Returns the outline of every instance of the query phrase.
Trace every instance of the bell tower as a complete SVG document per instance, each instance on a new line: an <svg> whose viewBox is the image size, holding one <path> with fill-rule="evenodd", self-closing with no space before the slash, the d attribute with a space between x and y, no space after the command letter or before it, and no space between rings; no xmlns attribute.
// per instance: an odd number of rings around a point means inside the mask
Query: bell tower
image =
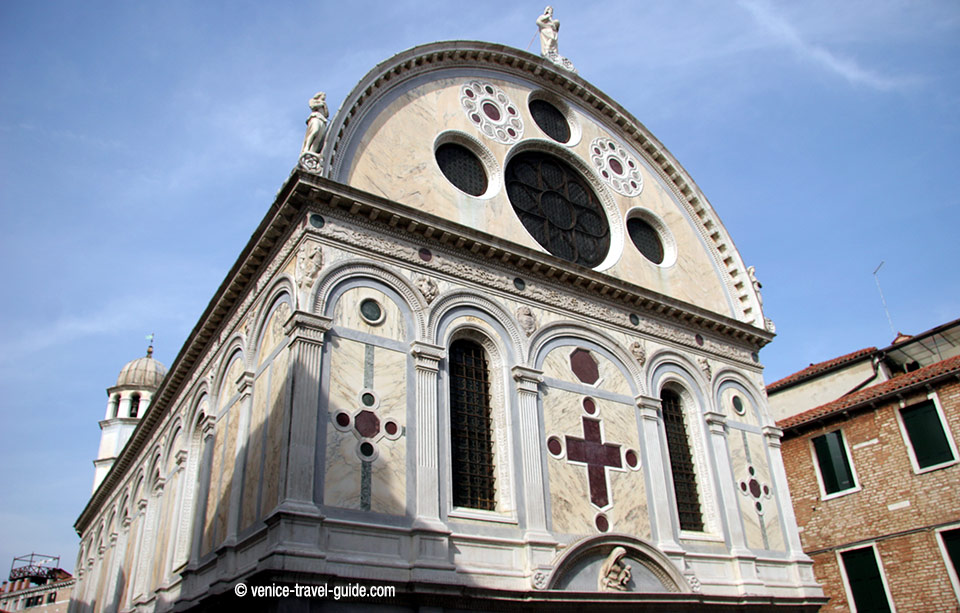
<svg viewBox="0 0 960 613"><path fill-rule="evenodd" d="M126 444L140 419L148 410L154 393L167 372L166 366L152 358L153 350L152 344L147 350L145 357L138 358L126 364L120 372L116 385L107 389L108 401L104 419L99 422L101 430L101 439L97 457L94 461L95 473L92 491L95 491L109 471L120 452Z"/></svg>

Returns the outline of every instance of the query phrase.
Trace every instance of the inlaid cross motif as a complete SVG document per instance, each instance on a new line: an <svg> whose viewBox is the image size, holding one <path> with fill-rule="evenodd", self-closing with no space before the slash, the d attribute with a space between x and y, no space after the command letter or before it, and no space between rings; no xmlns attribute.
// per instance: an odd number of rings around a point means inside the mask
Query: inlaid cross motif
<svg viewBox="0 0 960 613"><path fill-rule="evenodd" d="M601 433L600 420L583 416L582 422L584 438L577 438L569 435L565 435L566 449L566 454L569 461L586 464L591 503L600 508L605 508L609 503L609 497L606 480L606 468L622 469L622 457L620 449L620 445L603 442Z"/></svg>

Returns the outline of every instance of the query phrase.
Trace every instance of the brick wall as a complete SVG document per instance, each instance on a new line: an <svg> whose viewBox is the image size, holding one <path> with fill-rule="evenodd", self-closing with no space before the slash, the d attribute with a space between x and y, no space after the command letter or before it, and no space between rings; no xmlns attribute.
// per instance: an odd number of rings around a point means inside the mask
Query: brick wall
<svg viewBox="0 0 960 613"><path fill-rule="evenodd" d="M809 429L787 432L781 447L804 550L814 559L816 576L831 600L823 611L844 611L849 609L835 551L861 541L876 541L894 604L901 611L954 611L959 607L933 528L949 522L960 523L960 463L921 474L915 474L911 464L909 451L897 421L898 400L880 404L874 409L837 417ZM810 439L838 428L842 430L860 490L822 501ZM936 389L951 435L956 443L960 432L960 383L954 382ZM925 392L904 397L907 405L926 399Z"/></svg>

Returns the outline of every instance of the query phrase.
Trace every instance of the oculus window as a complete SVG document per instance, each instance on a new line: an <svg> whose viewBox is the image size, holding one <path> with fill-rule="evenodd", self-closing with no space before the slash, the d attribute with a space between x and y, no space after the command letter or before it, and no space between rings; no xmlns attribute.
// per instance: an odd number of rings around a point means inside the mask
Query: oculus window
<svg viewBox="0 0 960 613"><path fill-rule="evenodd" d="M563 113L552 104L544 100L538 99L530 100L529 107L530 111L536 123L544 133L554 140L561 143L566 143L570 140L571 134L570 127L566 118Z"/></svg>
<svg viewBox="0 0 960 613"><path fill-rule="evenodd" d="M912 448L918 469L924 469L952 462L955 458L937 408L933 400L929 400L900 410L900 414Z"/></svg>
<svg viewBox="0 0 960 613"><path fill-rule="evenodd" d="M664 260L664 251L663 244L658 232L648 222L641 218L637 217L632 217L627 220L627 229L631 240L635 246L647 259L655 264L662 264Z"/></svg>
<svg viewBox="0 0 960 613"><path fill-rule="evenodd" d="M443 174L455 187L472 196L481 196L486 192L488 184L487 175L482 162L477 155L462 145L455 143L445 143L436 148L435 155L436 161Z"/></svg>
<svg viewBox="0 0 960 613"><path fill-rule="evenodd" d="M539 244L550 253L565 260L590 268L598 266L608 254L611 240L609 224L598 198L584 177L565 162L554 156L540 151L528 151L516 155L507 165L505 175L507 194L515 212L526 229Z"/></svg>
<svg viewBox="0 0 960 613"><path fill-rule="evenodd" d="M838 493L855 488L856 484L841 432L837 430L812 439L824 493L829 495Z"/></svg>

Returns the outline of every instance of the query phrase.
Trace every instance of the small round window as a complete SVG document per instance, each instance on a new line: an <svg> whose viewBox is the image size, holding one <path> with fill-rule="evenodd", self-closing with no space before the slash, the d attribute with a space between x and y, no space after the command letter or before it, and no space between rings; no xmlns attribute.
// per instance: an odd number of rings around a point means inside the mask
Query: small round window
<svg viewBox="0 0 960 613"><path fill-rule="evenodd" d="M362 300L359 306L360 314L367 323L374 325L381 323L385 317L381 306L376 300L369 298Z"/></svg>
<svg viewBox="0 0 960 613"><path fill-rule="evenodd" d="M556 141L562 143L566 143L570 140L571 134L569 123L563 113L552 104L542 99L532 99L529 104L530 111L536 123L542 131Z"/></svg>
<svg viewBox="0 0 960 613"><path fill-rule="evenodd" d="M742 415L746 412L744 406L743 401L740 396L735 395L732 399L732 404L734 409L737 414Z"/></svg>
<svg viewBox="0 0 960 613"><path fill-rule="evenodd" d="M648 222L638 217L634 217L627 220L627 227L628 233L633 243L636 247L647 259L656 264L663 264L664 256L664 251L662 242L658 233Z"/></svg>
<svg viewBox="0 0 960 613"><path fill-rule="evenodd" d="M518 218L534 239L550 253L565 260L592 268L602 263L610 248L611 236L608 220L597 196L583 176L563 160L542 151L525 151L512 158L506 167L505 180L508 197Z"/></svg>
<svg viewBox="0 0 960 613"><path fill-rule="evenodd" d="M461 144L447 142L440 145L435 152L435 157L438 165L445 177L455 186L462 191L473 196L480 196L487 191L488 179L483 164L477 155Z"/></svg>

